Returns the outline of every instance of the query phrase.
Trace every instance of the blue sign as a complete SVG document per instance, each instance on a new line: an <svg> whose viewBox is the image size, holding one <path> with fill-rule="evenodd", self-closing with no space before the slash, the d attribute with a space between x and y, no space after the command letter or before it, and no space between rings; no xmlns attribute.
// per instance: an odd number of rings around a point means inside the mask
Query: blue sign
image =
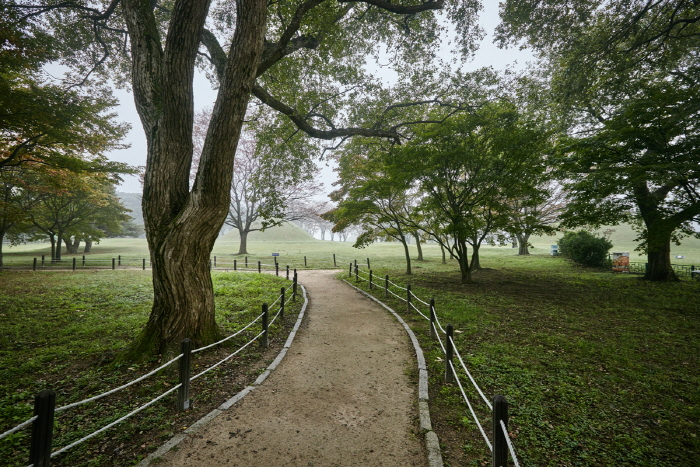
<svg viewBox="0 0 700 467"><path fill-rule="evenodd" d="M272 255L273 257L278 256L280 256L280 254L278 253L272 253Z"/></svg>

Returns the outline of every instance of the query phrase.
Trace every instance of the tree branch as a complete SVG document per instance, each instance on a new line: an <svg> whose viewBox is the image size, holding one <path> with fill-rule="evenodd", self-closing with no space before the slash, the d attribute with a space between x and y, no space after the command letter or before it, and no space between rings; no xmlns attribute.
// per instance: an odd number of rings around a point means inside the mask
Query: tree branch
<svg viewBox="0 0 700 467"><path fill-rule="evenodd" d="M387 11L398 14L406 15L410 15L430 10L438 10L443 8L443 0L431 1L425 2L418 5L410 5L406 6L398 4L394 4L389 1L381 0L338 0L339 3L366 3Z"/></svg>

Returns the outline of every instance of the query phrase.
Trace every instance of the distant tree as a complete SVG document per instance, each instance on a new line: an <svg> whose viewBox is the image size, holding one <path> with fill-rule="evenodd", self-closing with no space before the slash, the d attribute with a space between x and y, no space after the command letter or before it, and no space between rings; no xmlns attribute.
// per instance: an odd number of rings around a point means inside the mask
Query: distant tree
<svg viewBox="0 0 700 467"><path fill-rule="evenodd" d="M550 234L556 230L554 224L558 222L565 208L565 192L559 182L549 181L538 187L540 192L533 192L531 197L508 200L508 210L509 222L505 230L516 239L518 247L518 255L529 255L529 239L531 235Z"/></svg>
<svg viewBox="0 0 700 467"><path fill-rule="evenodd" d="M249 233L280 225L284 223L308 218L312 213L313 198L319 194L321 186L314 181L314 175L317 170L313 163L305 164L305 169L301 169L290 161L282 157L264 157L251 140L242 140L239 145L237 162L234 172L231 190L231 201L228 215L225 223L238 230L240 237L239 254L248 254L247 241Z"/></svg>

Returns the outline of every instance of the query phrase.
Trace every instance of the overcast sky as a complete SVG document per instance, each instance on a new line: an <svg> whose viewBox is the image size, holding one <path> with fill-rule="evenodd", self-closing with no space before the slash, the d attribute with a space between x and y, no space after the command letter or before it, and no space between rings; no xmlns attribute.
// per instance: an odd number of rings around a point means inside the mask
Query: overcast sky
<svg viewBox="0 0 700 467"><path fill-rule="evenodd" d="M493 44L493 30L499 22L498 11L498 2L484 0L484 10L481 14L481 23L487 34L472 62L468 63L468 69L476 69L487 66L491 66L496 69L503 69L507 66L517 63L516 68L524 66L533 56L527 51L520 51L516 49L501 50ZM113 151L107 155L112 160L123 162L137 166L145 165L146 155L146 140L133 101L133 95L122 90L115 90L115 95L120 99L120 104L116 110L119 115L119 120L131 123L132 127L124 142L129 143L131 147L125 150ZM216 91L212 90L209 82L203 75L197 74L195 78L195 106L197 110L212 105L216 97ZM143 190L137 176L125 176L125 180L117 190L122 192L139 193ZM328 192L331 188L331 184L336 178L331 168L321 161L321 178Z"/></svg>

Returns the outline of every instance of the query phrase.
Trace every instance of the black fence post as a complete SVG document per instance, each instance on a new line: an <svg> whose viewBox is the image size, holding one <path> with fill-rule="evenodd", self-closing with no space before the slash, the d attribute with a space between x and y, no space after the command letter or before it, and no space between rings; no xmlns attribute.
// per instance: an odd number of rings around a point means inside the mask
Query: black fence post
<svg viewBox="0 0 700 467"><path fill-rule="evenodd" d="M359 280L359 272L357 264L355 264L355 279L357 283Z"/></svg>
<svg viewBox="0 0 700 467"><path fill-rule="evenodd" d="M54 422L55 396L54 392L50 390L43 390L35 397L34 406L34 415L38 417L32 424L32 433L29 463L36 467L50 467L50 459L52 447L52 442Z"/></svg>
<svg viewBox="0 0 700 467"><path fill-rule="evenodd" d="M412 295L411 288L411 284L409 283L406 288L407 288L407 312L410 313L411 311L411 301Z"/></svg>
<svg viewBox="0 0 700 467"><path fill-rule="evenodd" d="M453 354L452 338L454 329L452 324L448 324L446 328L445 348L446 352L445 367L445 379L444 377L446 383L454 383L455 381L454 375L451 368L452 364Z"/></svg>
<svg viewBox="0 0 700 467"><path fill-rule="evenodd" d="M290 276L290 267L288 264L286 267L286 279L289 280Z"/></svg>
<svg viewBox="0 0 700 467"><path fill-rule="evenodd" d="M430 302L430 334L431 338L436 339L437 337L436 325L435 306L435 299L431 297Z"/></svg>
<svg viewBox="0 0 700 467"><path fill-rule="evenodd" d="M304 266L306 269L307 265L307 258L308 257L304 256Z"/></svg>
<svg viewBox="0 0 700 467"><path fill-rule="evenodd" d="M121 266L121 255L118 255L118 266L122 267Z"/></svg>
<svg viewBox="0 0 700 467"><path fill-rule="evenodd" d="M73 257L72 260L72 270L75 271L76 269L76 257Z"/></svg>
<svg viewBox="0 0 700 467"><path fill-rule="evenodd" d="M248 268L248 258L246 255L245 260L245 268Z"/></svg>
<svg viewBox="0 0 700 467"><path fill-rule="evenodd" d="M142 270L145 270L146 268L146 260L144 257L142 260Z"/></svg>
<svg viewBox="0 0 700 467"><path fill-rule="evenodd" d="M294 270L293 281L293 292L292 299L295 303L296 302L297 290L298 278L296 269Z"/></svg>
<svg viewBox="0 0 700 467"><path fill-rule="evenodd" d="M263 332L261 344L262 347L266 348L269 346L268 335L268 304L263 302L262 309L262 326Z"/></svg>
<svg viewBox="0 0 700 467"><path fill-rule="evenodd" d="M37 259L38 258L34 257L33 262L33 271L36 271L37 263Z"/></svg>
<svg viewBox="0 0 700 467"><path fill-rule="evenodd" d="M349 277L352 277L352 269L353 265L351 261L349 268Z"/></svg>
<svg viewBox="0 0 700 467"><path fill-rule="evenodd" d="M695 275L694 271L696 270L694 265L691 265L690 276L691 280L694 279Z"/></svg>
<svg viewBox="0 0 700 467"><path fill-rule="evenodd" d="M371 259L367 258L367 265L368 269L371 269L370 264L370 260Z"/></svg>
<svg viewBox="0 0 700 467"><path fill-rule="evenodd" d="M261 273L261 261L258 261L258 273Z"/></svg>
<svg viewBox="0 0 700 467"><path fill-rule="evenodd" d="M373 272L371 269L369 272L369 290L372 290L373 284Z"/></svg>
<svg viewBox="0 0 700 467"><path fill-rule="evenodd" d="M86 257L84 254L82 257L82 266L85 267Z"/></svg>
<svg viewBox="0 0 700 467"><path fill-rule="evenodd" d="M115 270L116 261L115 258L112 258L112 270Z"/></svg>
<svg viewBox="0 0 700 467"><path fill-rule="evenodd" d="M237 261L238 260L234 259L234 266L233 268L235 272L237 269Z"/></svg>
<svg viewBox="0 0 700 467"><path fill-rule="evenodd" d="M42 255L41 258L41 263L42 269L45 265L45 255Z"/></svg>
<svg viewBox="0 0 700 467"><path fill-rule="evenodd" d="M333 259L334 267L337 267L336 258L336 254L333 254Z"/></svg>
<svg viewBox="0 0 700 467"><path fill-rule="evenodd" d="M276 260L275 261L275 270L276 276L279 276L279 266Z"/></svg>
<svg viewBox="0 0 700 467"><path fill-rule="evenodd" d="M189 338L185 338L181 343L181 352L182 356L179 365L179 381L181 385L178 390L177 410L180 411L188 410L190 407L189 391L190 387L191 359L192 342Z"/></svg>
<svg viewBox="0 0 700 467"><path fill-rule="evenodd" d="M385 275L385 298L389 299L389 276L387 275Z"/></svg>
<svg viewBox="0 0 700 467"><path fill-rule="evenodd" d="M506 399L501 395L496 395L493 400L493 409L492 413L493 427L493 438L492 467L507 467L508 448L506 439L506 435L501 427L500 422L502 419L507 431L508 421L508 405Z"/></svg>
<svg viewBox="0 0 700 467"><path fill-rule="evenodd" d="M285 297L286 291L285 287L281 287L281 297L280 314L280 318L284 320L285 301Z"/></svg>
<svg viewBox="0 0 700 467"><path fill-rule="evenodd" d="M217 258L215 255L213 258L214 266L215 269L217 266Z"/></svg>

